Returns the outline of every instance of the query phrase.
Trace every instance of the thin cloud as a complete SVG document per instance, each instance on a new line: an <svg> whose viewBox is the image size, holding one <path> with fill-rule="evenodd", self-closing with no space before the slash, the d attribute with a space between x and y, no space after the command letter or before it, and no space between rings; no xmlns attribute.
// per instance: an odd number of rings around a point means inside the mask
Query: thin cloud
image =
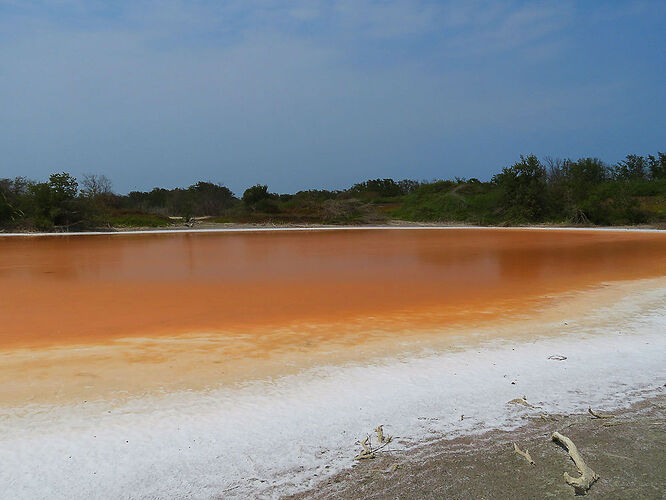
<svg viewBox="0 0 666 500"><path fill-rule="evenodd" d="M342 187L367 177L385 176L426 178L464 175L482 178L526 150L537 153L547 139L552 143L547 152L571 156L584 147L585 130L599 130L584 153L612 157L657 142L658 122L636 122L621 141L604 142L597 138L630 109L639 116L664 116L644 107L651 95L658 108L660 88L648 78L632 79L638 64L648 65L662 80L653 55L642 60L596 47L580 28L597 10L572 3L391 1L319 1L231 0L226 2L144 1L111 3L90 1L0 2L0 115L2 162L0 176L26 175L41 178L55 170L105 173L120 191L163 185L185 185L202 178L225 182L236 191L260 181L282 191L313 187ZM625 30L637 33L632 48L648 53L638 36L653 19L637 13ZM598 21L598 29L614 30L616 21ZM604 66L595 67L599 55L609 59Z"/></svg>

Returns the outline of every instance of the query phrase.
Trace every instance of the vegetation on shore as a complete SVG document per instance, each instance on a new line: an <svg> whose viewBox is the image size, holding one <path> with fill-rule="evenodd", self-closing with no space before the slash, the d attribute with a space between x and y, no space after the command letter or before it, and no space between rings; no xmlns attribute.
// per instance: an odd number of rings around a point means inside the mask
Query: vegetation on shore
<svg viewBox="0 0 666 500"><path fill-rule="evenodd" d="M379 223L392 219L412 221L496 225L538 223L600 225L666 224L666 153L659 152L656 156L629 155L615 165L608 165L595 158L581 158L577 160L545 159L530 155L503 169L487 182L463 178L427 181L378 179L358 183L345 190L310 190L289 194L271 193L266 185L250 186L239 199L225 186L208 182L199 182L188 187L171 189L155 188L148 192L134 191L122 196L113 192L110 181L103 175L86 175L79 181L66 172L52 174L45 183L22 178L0 179L0 230L29 231L63 231L121 227L162 227L206 216L213 222L258 223L262 222L285 223L358 224Z"/></svg>

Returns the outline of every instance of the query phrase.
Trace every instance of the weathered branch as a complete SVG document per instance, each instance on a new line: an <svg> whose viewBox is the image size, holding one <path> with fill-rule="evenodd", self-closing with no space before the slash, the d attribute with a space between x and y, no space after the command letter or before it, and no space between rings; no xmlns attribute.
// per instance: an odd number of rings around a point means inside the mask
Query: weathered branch
<svg viewBox="0 0 666 500"><path fill-rule="evenodd" d="M357 460L368 459L372 459L376 457L376 453L384 449L388 444L392 442L393 436L384 436L383 431L383 425L379 425L375 430L378 440L380 444L377 448L373 449L371 439L369 435L362 441L360 443L363 448L363 450L359 455L354 458Z"/></svg>
<svg viewBox="0 0 666 500"><path fill-rule="evenodd" d="M613 415L605 414L600 414L593 411L590 406L590 408L588 408L588 412L593 418L598 419L607 419L615 417Z"/></svg>
<svg viewBox="0 0 666 500"><path fill-rule="evenodd" d="M535 463L531 457L527 448L524 452L520 450L520 448L514 443L513 443L514 451L519 455L524 457L530 464L535 465Z"/></svg>
<svg viewBox="0 0 666 500"><path fill-rule="evenodd" d="M533 405L529 403L528 403L525 396L521 397L523 398L516 398L511 400L506 403L509 404L518 404L531 408L535 408L537 407Z"/></svg>
<svg viewBox="0 0 666 500"><path fill-rule="evenodd" d="M369 443L371 437L368 436L360 443L364 450L356 457L357 460L366 459L371 459L375 458L375 454L372 449L371 445Z"/></svg>
<svg viewBox="0 0 666 500"><path fill-rule="evenodd" d="M390 439L383 444L377 448L372 451L375 453L381 451L393 440L391 439ZM385 450L388 451L390 450Z"/></svg>
<svg viewBox="0 0 666 500"><path fill-rule="evenodd" d="M392 436L384 436L383 431L383 425L379 425L375 430L377 434L378 442L381 444L388 443L392 440Z"/></svg>
<svg viewBox="0 0 666 500"><path fill-rule="evenodd" d="M585 495L592 485L599 477L584 461L573 442L568 438L555 431L552 436L552 440L561 443L567 450L571 458L582 476L575 478L571 477L566 471L564 474L564 478L567 483L573 487L576 494Z"/></svg>

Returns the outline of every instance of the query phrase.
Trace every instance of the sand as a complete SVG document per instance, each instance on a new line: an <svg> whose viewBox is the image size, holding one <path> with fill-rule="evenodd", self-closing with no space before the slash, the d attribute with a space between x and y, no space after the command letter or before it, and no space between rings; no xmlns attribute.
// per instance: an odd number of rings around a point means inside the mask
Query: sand
<svg viewBox="0 0 666 500"><path fill-rule="evenodd" d="M413 450L445 437L479 436L491 429L512 430L522 425L529 416L576 413L590 406L604 413L658 395L666 379L665 296L660 295L637 296L636 309L623 300L612 305L624 313L613 318L611 309L602 310L584 320L571 320L559 335L520 341L498 339L477 345L459 344L450 349L394 359L337 365L323 365L291 375L256 380L243 386L134 395L126 399L81 400L62 404L28 404L0 410L0 483L7 498L122 498L275 498L313 488L351 466L360 448L356 442L381 423L388 434L396 436L393 450ZM507 402L524 396L539 409L533 409ZM555 354L567 357L562 361L548 359Z"/></svg>
<svg viewBox="0 0 666 500"><path fill-rule="evenodd" d="M574 441L586 462L601 477L588 492L587 499L662 499L666 490L666 398L663 394L615 412L603 413L614 417L601 420L591 418L588 412L571 415L548 415L547 419L536 417L514 431L495 431L471 438L442 439L409 452L384 452L374 460L360 461L354 467L327 480L315 488L287 498L294 500L339 498L394 499L450 498L487 500L496 499L570 498L574 496L574 490L564 482L562 475L565 471L576 478L579 474L564 449L552 442L551 435L556 429ZM528 449L536 464L532 465L513 451L513 443L518 443L521 450Z"/></svg>

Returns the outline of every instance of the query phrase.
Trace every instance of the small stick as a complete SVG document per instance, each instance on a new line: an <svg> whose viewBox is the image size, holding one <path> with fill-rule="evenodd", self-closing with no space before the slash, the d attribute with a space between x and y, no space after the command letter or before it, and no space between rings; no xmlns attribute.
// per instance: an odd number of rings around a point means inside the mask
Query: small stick
<svg viewBox="0 0 666 500"><path fill-rule="evenodd" d="M598 419L603 419L614 418L614 416L613 415L601 414L594 412L589 406L588 411L588 412L593 418Z"/></svg>
<svg viewBox="0 0 666 500"><path fill-rule="evenodd" d="M514 451L519 455L524 457L530 464L535 465L535 463L531 457L528 450L526 449L523 453L516 444L517 443L513 443Z"/></svg>
<svg viewBox="0 0 666 500"><path fill-rule="evenodd" d="M584 461L582 457L579 453L574 443L568 438L555 431L552 435L552 440L561 443L567 450L571 458L574 462L581 475L580 477L576 478L571 477L567 472L564 472L564 478L567 483L574 488L575 494L585 495L592 485L599 477Z"/></svg>
<svg viewBox="0 0 666 500"><path fill-rule="evenodd" d="M378 442L381 444L387 443L391 441L392 440L392 436L384 436L383 431L383 425L379 425L375 430L377 434Z"/></svg>
<svg viewBox="0 0 666 500"><path fill-rule="evenodd" d="M521 398L516 398L511 400L506 403L509 404L519 404L527 407L534 408L535 408L535 406L527 402L525 397Z"/></svg>
<svg viewBox="0 0 666 500"><path fill-rule="evenodd" d="M364 451L360 453L357 457L354 457L358 460L365 459L371 459L375 458L375 455L371 447L369 444L370 437L368 435L361 443L362 448L363 447Z"/></svg>
<svg viewBox="0 0 666 500"><path fill-rule="evenodd" d="M375 453L382 450L384 448L392 441L390 440L387 441L379 447L372 451Z"/></svg>

